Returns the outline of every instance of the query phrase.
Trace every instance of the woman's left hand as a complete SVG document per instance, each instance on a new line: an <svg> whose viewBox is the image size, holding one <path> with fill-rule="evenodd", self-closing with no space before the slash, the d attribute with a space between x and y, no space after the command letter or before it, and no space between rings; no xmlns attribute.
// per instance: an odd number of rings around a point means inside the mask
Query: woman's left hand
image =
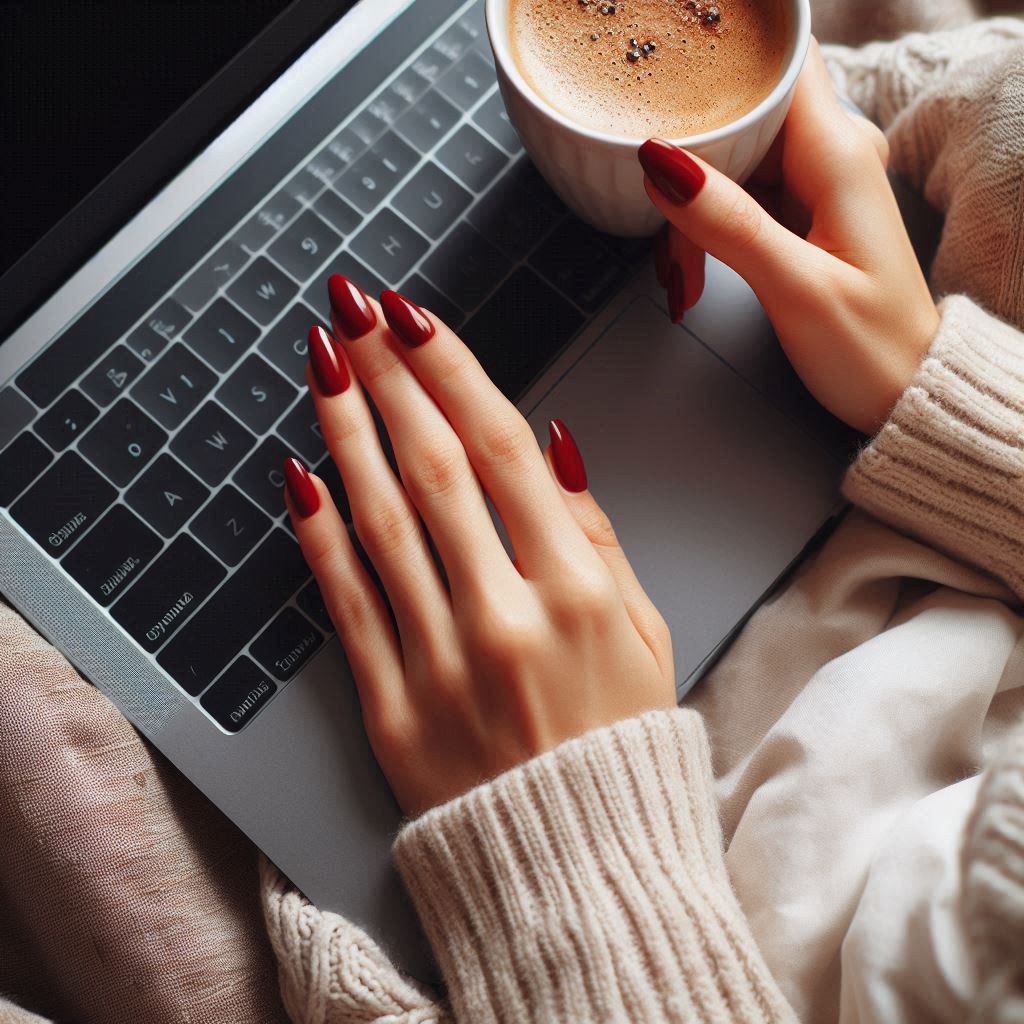
<svg viewBox="0 0 1024 1024"><path fill-rule="evenodd" d="M674 673L669 630L636 579L607 519L589 493L581 460L567 429L554 421L551 448L543 455L526 421L492 383L467 347L436 318L393 293L384 293L381 307L338 274L330 282L335 340L319 327L311 331L309 381L325 440L346 488L354 529L386 591L394 619L362 563L325 484L290 459L286 467L288 505L302 549L318 581L357 684L370 743L401 807L412 816L441 803L567 739L650 709L675 706ZM383 417L400 472L396 477L383 451L363 388ZM515 561L505 552L484 496L493 502L515 552ZM431 555L431 541L444 568L443 576Z"/></svg>

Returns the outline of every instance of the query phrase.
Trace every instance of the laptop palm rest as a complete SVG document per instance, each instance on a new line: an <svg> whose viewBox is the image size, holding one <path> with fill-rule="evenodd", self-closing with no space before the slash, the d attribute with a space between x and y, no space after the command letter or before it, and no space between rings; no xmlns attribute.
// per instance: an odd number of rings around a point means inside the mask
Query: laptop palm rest
<svg viewBox="0 0 1024 1024"><path fill-rule="evenodd" d="M696 335L670 325L663 309L646 296L635 297L532 407L528 418L538 437L546 440L548 419L561 418L569 425L585 459L591 490L613 522L620 541L645 588L672 630L679 696L696 681L698 669L768 591L835 510L841 459L797 418L789 417L736 373Z"/></svg>

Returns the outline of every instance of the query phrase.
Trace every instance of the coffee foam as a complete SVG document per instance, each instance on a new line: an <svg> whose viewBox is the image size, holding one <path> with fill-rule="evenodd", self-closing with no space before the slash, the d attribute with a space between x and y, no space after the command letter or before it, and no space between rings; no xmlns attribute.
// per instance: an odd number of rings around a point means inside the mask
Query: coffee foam
<svg viewBox="0 0 1024 1024"><path fill-rule="evenodd" d="M717 4L685 0L509 0L511 49L518 68L535 91L569 119L594 130L633 138L690 136L727 124L752 109L769 94L781 78L790 30L784 0L718 0Z"/></svg>

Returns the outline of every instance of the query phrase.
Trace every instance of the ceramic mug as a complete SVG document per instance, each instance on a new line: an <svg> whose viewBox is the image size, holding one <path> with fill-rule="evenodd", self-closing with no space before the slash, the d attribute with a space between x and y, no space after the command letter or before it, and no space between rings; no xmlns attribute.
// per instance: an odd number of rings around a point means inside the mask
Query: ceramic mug
<svg viewBox="0 0 1024 1024"><path fill-rule="evenodd" d="M528 84L512 57L509 29L509 0L486 0L486 21L501 91L510 119L539 171L562 200L583 219L604 232L625 236L651 235L662 224L662 217L649 200L643 186L643 173L636 154L645 137L629 138L585 128L551 106ZM763 159L788 113L796 82L807 54L811 31L810 0L787 0L792 25L781 78L773 90L752 110L726 125L696 135L668 140L687 149L741 184Z"/></svg>

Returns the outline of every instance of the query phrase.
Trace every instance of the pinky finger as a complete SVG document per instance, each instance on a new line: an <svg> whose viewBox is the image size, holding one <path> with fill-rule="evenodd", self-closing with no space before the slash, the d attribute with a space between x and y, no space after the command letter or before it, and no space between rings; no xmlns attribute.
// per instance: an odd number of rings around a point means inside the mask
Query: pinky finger
<svg viewBox="0 0 1024 1024"><path fill-rule="evenodd" d="M285 461L286 502L302 552L316 579L346 655L358 689L365 723L372 742L374 726L394 718L404 694L404 674L401 650L391 617L377 588L372 581L352 542L347 528L322 480L310 474L296 458Z"/></svg>

